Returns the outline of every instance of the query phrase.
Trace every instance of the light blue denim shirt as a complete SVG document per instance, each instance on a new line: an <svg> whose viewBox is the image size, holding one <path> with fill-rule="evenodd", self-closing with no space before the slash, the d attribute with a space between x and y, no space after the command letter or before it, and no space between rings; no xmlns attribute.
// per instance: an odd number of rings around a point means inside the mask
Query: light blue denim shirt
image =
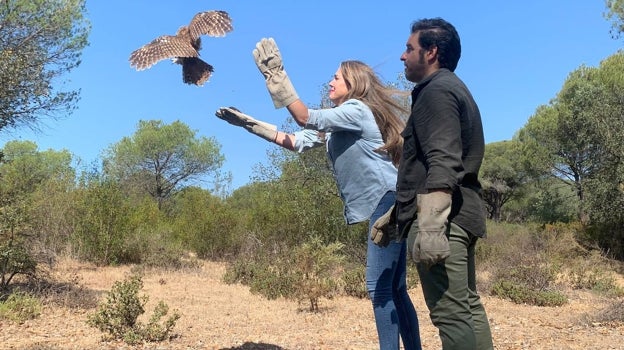
<svg viewBox="0 0 624 350"><path fill-rule="evenodd" d="M344 206L344 216L348 225L368 220L386 192L396 190L397 170L388 155L384 152L374 151L384 144L383 139L370 108L359 100L351 99L332 109L309 110L309 118L304 130L295 132L295 151L302 152L326 144L328 157L333 167L333 171ZM325 138L319 138L317 130L326 133Z"/></svg>

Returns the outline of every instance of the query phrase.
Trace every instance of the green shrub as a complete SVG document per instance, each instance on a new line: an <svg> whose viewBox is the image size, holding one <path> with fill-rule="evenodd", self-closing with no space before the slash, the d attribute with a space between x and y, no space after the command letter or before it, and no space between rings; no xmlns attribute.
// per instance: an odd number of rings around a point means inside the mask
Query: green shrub
<svg viewBox="0 0 624 350"><path fill-rule="evenodd" d="M340 292L341 284L341 275L343 271L341 265L344 260L344 256L339 253L344 246L340 243L323 244L320 237L312 237L308 242L304 243L295 249L292 262L293 267L291 271L294 275L292 279L295 283L293 295L286 298L291 297L301 302L305 300L309 302L310 307L310 311L319 311L319 302L321 298L331 298Z"/></svg>
<svg viewBox="0 0 624 350"><path fill-rule="evenodd" d="M288 260L288 256L284 256L278 251L258 250L248 251L244 259L235 260L229 264L223 277L223 281L228 284L239 283L249 286L251 292L255 294L261 295L271 300L291 295L294 284L291 280L291 276L288 265L284 260Z"/></svg>
<svg viewBox="0 0 624 350"><path fill-rule="evenodd" d="M34 319L41 314L41 302L35 297L29 294L21 292L16 292L11 294L10 294L6 300L0 303L0 318L8 319L17 323L22 323L27 320Z"/></svg>
<svg viewBox="0 0 624 350"><path fill-rule="evenodd" d="M75 191L73 219L74 225L70 239L73 253L81 258L99 265L119 264L127 262L127 253L125 245L125 240L129 232L130 214L134 211L126 196L121 190L118 184L109 180L96 180Z"/></svg>
<svg viewBox="0 0 624 350"><path fill-rule="evenodd" d="M89 315L87 322L90 326L97 328L101 331L107 333L115 339L120 339L131 345L144 341L161 341L166 339L172 330L180 316L176 311L162 325L159 320L168 314L168 306L161 301L157 305L152 316L146 326L136 319L145 312L144 307L148 300L147 295L139 296L139 290L144 286L140 276L134 275L124 281L115 282L104 303L100 304L96 313Z"/></svg>
<svg viewBox="0 0 624 350"><path fill-rule="evenodd" d="M594 291L603 295L618 297L624 295L624 290L618 285L606 259L598 251L592 251L587 254L581 255L580 258L575 259L573 264L568 269L568 279L572 288L577 289L585 289Z"/></svg>
<svg viewBox="0 0 624 350"><path fill-rule="evenodd" d="M18 244L14 240L10 240L5 243L0 243L0 291L7 290L9 285L15 276L20 274L25 275L32 275L35 271L37 264L22 244Z"/></svg>
<svg viewBox="0 0 624 350"><path fill-rule="evenodd" d="M331 298L341 292L343 287L342 266L345 257L339 252L344 246L340 243L324 244L319 237L314 237L293 248L275 246L271 249L262 248L250 249L245 255L245 259L236 260L229 265L223 278L226 283L234 283L239 282L249 286L252 293L256 293L270 299L281 297L301 302L308 301L310 311L318 311L320 298Z"/></svg>
<svg viewBox="0 0 624 350"><path fill-rule="evenodd" d="M494 295L511 300L517 303L525 303L535 305L558 305L567 301L564 295L557 290L557 279L561 271L563 253L564 249L571 249L561 242L567 241L559 231L552 232L535 226L525 226L505 224L497 224L488 226L488 239L480 240L477 246L477 262L488 271L490 276L486 289ZM485 261L479 261L480 256Z"/></svg>
<svg viewBox="0 0 624 350"><path fill-rule="evenodd" d="M344 293L349 296L362 299L368 297L368 293L366 285L365 266L361 265L350 264L344 272L342 277L343 281L344 289Z"/></svg>
<svg viewBox="0 0 624 350"><path fill-rule="evenodd" d="M560 306L567 303L567 297L559 292L558 291L542 290L536 290L520 284L511 281L499 280L493 285L492 294L510 300L515 303L520 304L527 304L539 306Z"/></svg>

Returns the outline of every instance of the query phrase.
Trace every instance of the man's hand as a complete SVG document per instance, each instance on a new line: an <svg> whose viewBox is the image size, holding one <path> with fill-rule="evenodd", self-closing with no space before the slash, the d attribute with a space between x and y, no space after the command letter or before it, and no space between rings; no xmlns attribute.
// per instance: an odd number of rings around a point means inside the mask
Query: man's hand
<svg viewBox="0 0 624 350"><path fill-rule="evenodd" d="M264 38L256 44L256 48L253 51L254 60L258 68L264 77L267 88L272 98L275 108L281 108L287 106L295 101L299 98L289 78L284 69L281 54L273 38Z"/></svg>
<svg viewBox="0 0 624 350"><path fill-rule="evenodd" d="M410 229L416 236L412 249L412 257L415 262L424 264L428 268L444 260L450 256L450 249L447 235L448 227L448 217L451 211L452 197L450 193L441 190L437 190L424 194L417 194L417 217L412 225Z"/></svg>
<svg viewBox="0 0 624 350"><path fill-rule="evenodd" d="M275 125L257 120L248 115L244 114L234 107L222 107L214 113L217 117L233 125L245 128L248 131L261 137L270 142L274 142L277 135L277 128Z"/></svg>
<svg viewBox="0 0 624 350"><path fill-rule="evenodd" d="M401 237L398 237L398 231L396 219L396 212L394 204L387 212L376 220L372 227L371 232L371 240L377 245L384 247L388 245L392 239L398 240Z"/></svg>

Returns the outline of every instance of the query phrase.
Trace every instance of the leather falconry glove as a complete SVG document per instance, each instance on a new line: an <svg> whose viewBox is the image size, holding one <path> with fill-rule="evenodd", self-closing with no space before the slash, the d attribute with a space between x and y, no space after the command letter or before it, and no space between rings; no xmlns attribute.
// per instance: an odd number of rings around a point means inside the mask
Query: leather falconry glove
<svg viewBox="0 0 624 350"><path fill-rule="evenodd" d="M394 204L387 212L376 220L372 227L371 232L371 240L377 245L383 247L387 246L392 239L399 241L401 238L398 233L398 230L396 218L396 210Z"/></svg>
<svg viewBox="0 0 624 350"><path fill-rule="evenodd" d="M265 78L265 82L276 109L287 106L295 101L299 98L283 66L282 58L279 50L273 38L264 38L256 44L256 48L253 51L254 60L258 68Z"/></svg>
<svg viewBox="0 0 624 350"><path fill-rule="evenodd" d="M449 224L448 219L451 210L452 198L451 194L443 191L438 190L423 194L417 194L417 217L410 229L411 233L416 235L412 250L412 257L415 262L424 264L428 268L435 264L443 261L450 256L450 249L447 234Z"/></svg>
<svg viewBox="0 0 624 350"><path fill-rule="evenodd" d="M248 115L244 114L234 107L221 107L214 113L217 117L224 120L233 125L242 127L251 133L257 135L270 142L274 142L277 136L277 128L275 125L257 120Z"/></svg>

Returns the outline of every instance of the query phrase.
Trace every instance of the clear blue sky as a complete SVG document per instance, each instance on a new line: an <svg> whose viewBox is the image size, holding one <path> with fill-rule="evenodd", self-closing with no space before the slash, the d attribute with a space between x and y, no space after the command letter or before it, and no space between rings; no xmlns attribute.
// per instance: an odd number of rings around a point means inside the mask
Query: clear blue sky
<svg viewBox="0 0 624 350"><path fill-rule="evenodd" d="M527 121L538 106L549 102L558 92L569 73L582 65L595 66L622 47L622 42L610 38L608 22L602 16L606 6L602 0L448 1L344 1L326 0L304 1L258 1L254 0L220 1L88 0L87 8L92 27L89 46L84 50L81 65L68 76L71 88L81 88L81 97L76 113L57 121L48 120L40 133L21 130L0 134L0 144L16 139L35 141L40 149L69 150L85 164L99 161L102 150L135 132L139 120L157 119L166 123L181 120L202 136L216 138L226 159L223 170L233 172L232 190L249 182L255 164L267 162L267 151L274 146L214 117L214 111L221 106L235 106L254 117L281 125L290 117L285 109L275 110L251 54L256 42L263 37L274 37L281 50L287 71L301 99L311 105L318 105L322 87L328 82L342 60L359 59L374 67L385 81L394 81L404 68L399 58L404 49L411 22L424 17L443 17L455 25L462 40L462 57L456 72L469 86L481 109L487 143L510 139ZM203 37L202 58L214 66L215 71L209 82L201 88L182 83L180 66L164 60L145 71L137 72L129 66L128 59L131 52L161 34L173 34L196 13L204 10L226 10L233 19L234 31L221 38Z"/></svg>

